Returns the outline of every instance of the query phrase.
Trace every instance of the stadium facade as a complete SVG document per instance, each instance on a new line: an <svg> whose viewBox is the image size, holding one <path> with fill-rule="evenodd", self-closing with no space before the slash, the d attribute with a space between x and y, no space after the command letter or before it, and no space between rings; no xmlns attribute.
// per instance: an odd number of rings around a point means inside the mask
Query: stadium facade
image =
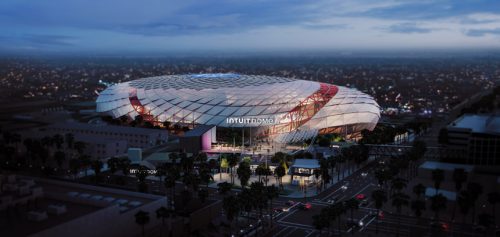
<svg viewBox="0 0 500 237"><path fill-rule="evenodd" d="M173 75L145 78L113 85L101 92L96 102L98 112L105 113L117 118L125 115L133 118L141 114L145 120L159 125L168 120L171 124L190 125L203 124L231 128L251 128L250 131L258 137L266 137L284 143L301 141L323 133L336 133L350 137L357 136L362 129L372 130L376 125L380 117L379 105L370 96L355 89L318 82L270 76L230 74L209 74Z"/></svg>

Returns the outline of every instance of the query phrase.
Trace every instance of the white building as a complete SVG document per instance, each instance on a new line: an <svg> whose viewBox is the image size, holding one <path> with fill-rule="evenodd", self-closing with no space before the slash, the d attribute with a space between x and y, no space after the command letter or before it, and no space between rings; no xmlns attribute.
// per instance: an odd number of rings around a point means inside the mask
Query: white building
<svg viewBox="0 0 500 237"><path fill-rule="evenodd" d="M126 115L132 118L138 115L158 126L165 121L175 124L186 125L199 124L214 125L220 128L251 128L252 137L268 137L282 143L301 141L315 136L319 133L338 133L348 137L357 136L362 129L373 130L380 117L380 109L372 97L355 89L318 82L279 77L231 74L210 74L174 75L145 78L113 85L101 92L96 102L97 106L96 111L110 115L116 118Z"/></svg>

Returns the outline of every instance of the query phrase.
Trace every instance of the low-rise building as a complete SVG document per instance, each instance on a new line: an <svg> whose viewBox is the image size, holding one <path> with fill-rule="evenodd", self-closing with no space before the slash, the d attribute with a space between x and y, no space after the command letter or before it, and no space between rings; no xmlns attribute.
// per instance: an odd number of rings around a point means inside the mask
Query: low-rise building
<svg viewBox="0 0 500 237"><path fill-rule="evenodd" d="M83 123L73 123L63 123L53 124L46 127L46 131L54 134L58 133L63 135L71 132L75 136L85 136L92 137L96 139L107 139L115 141L126 141L127 147L142 148L148 148L165 143L168 139L168 134L166 130L131 127L111 125L99 124L99 125Z"/></svg>
<svg viewBox="0 0 500 237"><path fill-rule="evenodd" d="M315 180L314 171L315 170L320 169L320 166L318 160L314 159L295 159L294 163L290 168L291 180L292 184L293 184L297 185L302 183L301 182L307 183L307 184L312 182Z"/></svg>
<svg viewBox="0 0 500 237"><path fill-rule="evenodd" d="M480 165L500 165L500 116L492 114L477 115L473 114L466 114L453 121L447 128L446 140L447 148L445 156L450 160L461 163Z"/></svg>

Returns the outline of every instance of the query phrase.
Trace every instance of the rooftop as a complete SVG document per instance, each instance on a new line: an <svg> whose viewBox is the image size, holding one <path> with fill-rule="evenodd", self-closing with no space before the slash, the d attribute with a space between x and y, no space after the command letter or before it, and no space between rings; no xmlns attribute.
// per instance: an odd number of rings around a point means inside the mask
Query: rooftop
<svg viewBox="0 0 500 237"><path fill-rule="evenodd" d="M318 162L318 160L312 159L295 159L295 161L292 167L297 168L304 168L315 169L320 168L320 166Z"/></svg>
<svg viewBox="0 0 500 237"><path fill-rule="evenodd" d="M428 169L432 170L437 169L439 169L447 171L452 171L456 169L463 169L467 172L471 172L472 171L474 166L472 165L459 164L449 163L439 162L431 161L427 161L420 165L420 168Z"/></svg>
<svg viewBox="0 0 500 237"><path fill-rule="evenodd" d="M166 132L167 131L157 129L153 129L133 127L122 126L112 125L99 124L99 125L83 123L71 122L66 123L58 123L47 126L47 128L54 129L77 129L91 131L106 132L115 133L119 132L129 134L147 135L154 134L162 132Z"/></svg>
<svg viewBox="0 0 500 237"><path fill-rule="evenodd" d="M470 129L474 133L484 133L491 134L500 135L500 116L492 114L483 114L479 115L473 114L465 114L457 119L451 124L447 128L455 128Z"/></svg>
<svg viewBox="0 0 500 237"><path fill-rule="evenodd" d="M43 188L43 197L38 199L36 206L26 209L24 206L18 210L18 215L9 215L9 228L4 229L6 236L26 236L81 218L88 218L92 219L94 214L109 208L119 208L119 215L134 211L138 208L165 197L162 196L150 195L115 189L73 183L69 182L30 177L23 177L25 179L32 179ZM43 220L37 221L28 220L31 211L47 213L53 205L65 206L65 210L62 214L56 215L49 213Z"/></svg>
<svg viewBox="0 0 500 237"><path fill-rule="evenodd" d="M214 125L199 125L194 128L194 129L189 131L184 134L185 137L196 137L201 136L216 126Z"/></svg>

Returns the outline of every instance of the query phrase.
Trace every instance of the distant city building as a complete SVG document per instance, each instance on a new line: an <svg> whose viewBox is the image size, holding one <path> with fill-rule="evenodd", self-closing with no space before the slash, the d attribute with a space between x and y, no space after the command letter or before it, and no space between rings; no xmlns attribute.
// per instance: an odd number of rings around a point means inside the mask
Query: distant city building
<svg viewBox="0 0 500 237"><path fill-rule="evenodd" d="M270 137L275 141L284 143L302 141L324 133L335 133L351 137L358 136L360 131L364 129L372 130L376 125L380 117L380 108L372 97L355 89L318 82L271 76L243 75L228 73L230 74L210 74L174 75L145 78L113 85L101 92L96 102L96 111L110 115L116 118L123 116L134 118L139 115L156 125L161 125L166 121L173 125L213 125L223 128L251 128L251 137Z"/></svg>
<svg viewBox="0 0 500 237"><path fill-rule="evenodd" d="M111 125L96 125L84 123L59 123L47 126L46 128L48 132L58 133L62 135L69 133L71 133L76 137L83 136L99 139L103 139L115 141L126 141L126 148L149 148L166 142L168 138L168 133L164 130L121 126Z"/></svg>
<svg viewBox="0 0 500 237"><path fill-rule="evenodd" d="M481 115L465 114L447 126L447 146L449 151L458 161L469 164L482 165L500 165L500 115L487 114Z"/></svg>

